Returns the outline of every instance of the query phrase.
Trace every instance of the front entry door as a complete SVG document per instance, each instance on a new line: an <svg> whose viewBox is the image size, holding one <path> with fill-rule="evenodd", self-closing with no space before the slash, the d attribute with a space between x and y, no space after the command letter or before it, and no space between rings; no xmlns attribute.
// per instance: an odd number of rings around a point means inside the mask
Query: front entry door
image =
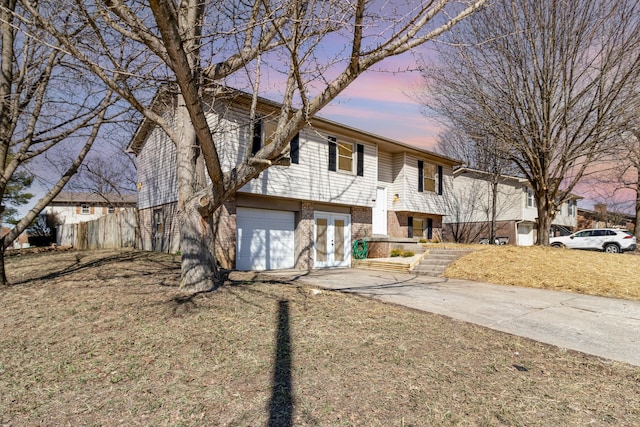
<svg viewBox="0 0 640 427"><path fill-rule="evenodd" d="M378 187L376 194L376 204L373 209L372 218L372 233L375 235L387 235L387 188Z"/></svg>
<svg viewBox="0 0 640 427"><path fill-rule="evenodd" d="M315 259L314 268L339 267L349 267L351 259L350 236L350 215L346 214L320 213L318 211L314 216L315 224L314 229L315 251Z"/></svg>

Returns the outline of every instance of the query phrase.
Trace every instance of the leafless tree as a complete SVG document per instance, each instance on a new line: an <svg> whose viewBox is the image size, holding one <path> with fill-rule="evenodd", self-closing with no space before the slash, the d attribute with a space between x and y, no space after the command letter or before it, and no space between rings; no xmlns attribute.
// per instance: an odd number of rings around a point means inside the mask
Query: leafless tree
<svg viewBox="0 0 640 427"><path fill-rule="evenodd" d="M597 196L598 201L605 203L614 210L623 211L633 210L635 212L634 233L636 237L640 238L640 127L640 117L635 115L638 109L634 108L630 112L625 125L621 132L617 146L610 160L606 165L599 167L596 174L590 179L591 189ZM631 194L635 195L631 201L627 197Z"/></svg>
<svg viewBox="0 0 640 427"><path fill-rule="evenodd" d="M637 117L627 134L629 139L628 148L626 152L626 157L621 158L627 160L622 162L623 168L620 174L620 180L624 188L630 189L635 192L635 198L634 202L635 214L634 233L636 238L640 240L640 117Z"/></svg>
<svg viewBox="0 0 640 427"><path fill-rule="evenodd" d="M77 191L91 193L103 197L105 201L110 201L109 195L115 195L134 194L136 190L136 179L135 164L130 155L121 148L100 153L91 159L87 159L80 169L74 180L68 184L68 188Z"/></svg>
<svg viewBox="0 0 640 427"><path fill-rule="evenodd" d="M29 226L76 172L97 138L102 125L115 117L108 112L117 99L112 90L95 82L82 68L81 63L69 56L58 42L46 32L31 22L29 14L17 0L0 0L0 35L1 39L0 74L0 204L12 178L26 170L31 174L39 175L42 158L63 151L67 154L67 161L61 165L60 173L54 178L49 189L0 242L0 285L7 285L4 267L4 250ZM70 37L80 37L80 32L69 29L62 21L59 25L62 31L68 31Z"/></svg>
<svg viewBox="0 0 640 427"><path fill-rule="evenodd" d="M566 2L551 0L509 0L493 2L478 13L466 20L439 45L438 68L425 68L425 77L432 95L431 102L435 109L446 114L454 126L470 136L482 128L497 145L502 157L510 160L517 166L519 174L529 181L535 196L538 211L537 244L548 244L550 224L560 206L587 172L592 164L610 154L609 150L621 127L625 111L631 103L629 85L636 84L640 66L640 4L634 0L574 0Z"/></svg>
<svg viewBox="0 0 640 427"><path fill-rule="evenodd" d="M265 0L219 2L151 0L147 3L115 1L64 2L64 7L53 9L29 7L29 11L37 16L38 24L56 37L65 50L81 60L115 92L164 130L177 147L178 169L178 199L182 260L182 285L194 290L212 289L216 284L215 255L212 247L215 225L211 223L216 210L241 187L274 164L286 164L289 140L314 116L360 75L385 58L403 53L443 34L482 5L485 0L465 1L440 0L417 3L403 0L375 3L364 0L319 1L313 0L276 1ZM215 96L215 88L233 83L244 85L255 99L267 89L261 83L268 69L281 76L278 123L272 142L230 171L222 170L212 132L206 121L205 91ZM125 83L130 79L159 78L166 69L167 83L175 82L179 90L175 128ZM153 53L146 63L132 57L131 63L118 62L108 54L114 47L110 41L121 36L128 38L127 52ZM54 24L65 19L94 31L90 44L79 43ZM205 170L211 183L207 184L200 170Z"/></svg>
<svg viewBox="0 0 640 427"><path fill-rule="evenodd" d="M494 242L496 237L496 224L498 216L503 207L498 205L499 195L499 185L506 175L512 175L515 169L512 161L504 156L499 146L500 142L492 138L491 133L476 126L473 132L469 130L474 128L473 124L468 124L464 127L456 128L452 123L459 123L463 118L454 114L450 117L446 116L453 111L443 109L442 111L449 128L439 134L437 150L450 157L462 160L467 167L474 168L488 173L482 179L488 183L489 197L489 202L483 204L486 215L487 227L481 227L479 232L488 238L490 242ZM485 198L483 193L471 193L467 195L467 207L463 207L465 199L457 200L452 208L458 213L461 209L466 210L473 206L473 209L478 209L477 203L473 200L479 197ZM421 96L423 102L428 104L428 96Z"/></svg>

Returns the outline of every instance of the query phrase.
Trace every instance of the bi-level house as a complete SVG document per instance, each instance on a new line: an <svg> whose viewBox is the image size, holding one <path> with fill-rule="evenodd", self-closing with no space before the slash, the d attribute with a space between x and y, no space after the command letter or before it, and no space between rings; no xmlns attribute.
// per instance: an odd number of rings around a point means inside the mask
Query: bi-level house
<svg viewBox="0 0 640 427"><path fill-rule="evenodd" d="M477 243L489 238L489 227L494 207L493 198L492 182L496 183L496 193L495 214L496 220L494 236L500 238L500 242L524 246L534 245L535 241L538 214L533 192L526 179L507 175L495 176L487 172L466 167L459 167L454 170L453 190L447 199L449 213L444 219L444 235L447 240L469 243ZM568 234L577 228L577 201L580 196L573 196L562 204L551 225L550 235Z"/></svg>
<svg viewBox="0 0 640 427"><path fill-rule="evenodd" d="M291 166L273 166L238 191L234 198L221 208L217 242L218 258L223 268L250 270L296 268L303 269L351 266L353 240L367 237L380 243L371 242L372 250L385 251L384 242L393 239L428 239L438 237L446 207L445 194L452 186L453 167L461 162L425 150L321 118L313 118L290 143ZM148 122L142 122L128 147L138 158L138 204L140 219L142 249L171 252L179 251L179 237L175 219L177 194L175 148L164 132ZM246 153L269 143L276 125L275 118L279 105L262 98L258 104L259 119L251 133L249 114L250 98L245 94L237 94L232 99L217 99L211 104L208 120L215 133L215 139L224 170L229 170L242 161ZM174 117L170 101L163 112L166 117Z"/></svg>

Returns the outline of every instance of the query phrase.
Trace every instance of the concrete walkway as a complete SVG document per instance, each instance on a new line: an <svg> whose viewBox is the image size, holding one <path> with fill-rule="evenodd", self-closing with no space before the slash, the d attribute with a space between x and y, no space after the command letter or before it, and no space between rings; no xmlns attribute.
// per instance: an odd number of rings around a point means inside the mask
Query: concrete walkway
<svg viewBox="0 0 640 427"><path fill-rule="evenodd" d="M396 273L359 269L330 269L305 272L291 270L255 273L254 279L278 279L320 288L353 293L429 312L436 313L549 344L635 365L640 366L640 301L631 301L561 292L490 284L463 280L424 276L407 273Z"/></svg>

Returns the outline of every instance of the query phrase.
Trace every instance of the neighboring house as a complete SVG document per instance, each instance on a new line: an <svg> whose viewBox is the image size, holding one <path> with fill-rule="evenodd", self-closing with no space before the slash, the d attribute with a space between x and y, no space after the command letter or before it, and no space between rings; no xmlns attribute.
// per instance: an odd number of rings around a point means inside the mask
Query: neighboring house
<svg viewBox="0 0 640 427"><path fill-rule="evenodd" d="M578 208L578 229L597 228L617 228L626 229L634 233L635 225L635 216L627 213L608 211L608 208L606 204L601 203L599 204L595 204L593 210Z"/></svg>
<svg viewBox="0 0 640 427"><path fill-rule="evenodd" d="M105 215L127 208L136 207L138 197L134 194L125 195L113 194L101 194L78 192L62 192L57 195L45 209L42 214L55 214L61 224L75 224L93 220Z"/></svg>
<svg viewBox="0 0 640 427"><path fill-rule="evenodd" d="M302 269L350 266L353 241L366 237L382 242L397 238L414 240L439 238L443 215L446 211L445 194L452 186L452 171L460 162L428 151L320 118L313 118L290 143L291 166L272 166L242 188L219 211L220 218L216 245L217 257L222 267L249 270L296 268ZM141 124L129 145L129 150L137 155L138 168L138 200L142 249L170 252L179 251L179 233L176 218L177 191L175 147L162 130L145 121ZM237 94L233 101L217 99L210 109L208 120L215 132L215 139L224 171L229 170L242 161L246 153L270 142L270 135L275 129L274 115L279 111L279 105L263 99L258 104L260 118L251 134L248 109L250 99L244 94ZM160 112L171 119L173 111L165 110ZM385 250L383 243L377 249Z"/></svg>
<svg viewBox="0 0 640 427"><path fill-rule="evenodd" d="M29 246L28 236L26 232L23 232L15 239L7 249L13 249L28 248ZM1 235L4 236L10 232L13 228L6 227L2 227L1 231Z"/></svg>
<svg viewBox="0 0 640 427"><path fill-rule="evenodd" d="M496 221L494 235L511 244L527 246L535 244L537 211L534 195L526 179L504 175L494 176L490 173L461 166L454 171L453 190L448 200L449 213L444 219L444 239L462 242L478 242L489 237L492 207L492 182L496 183L496 194L495 213ZM579 197L575 196L563 203L552 223L551 235L566 234L577 227L577 201Z"/></svg>

